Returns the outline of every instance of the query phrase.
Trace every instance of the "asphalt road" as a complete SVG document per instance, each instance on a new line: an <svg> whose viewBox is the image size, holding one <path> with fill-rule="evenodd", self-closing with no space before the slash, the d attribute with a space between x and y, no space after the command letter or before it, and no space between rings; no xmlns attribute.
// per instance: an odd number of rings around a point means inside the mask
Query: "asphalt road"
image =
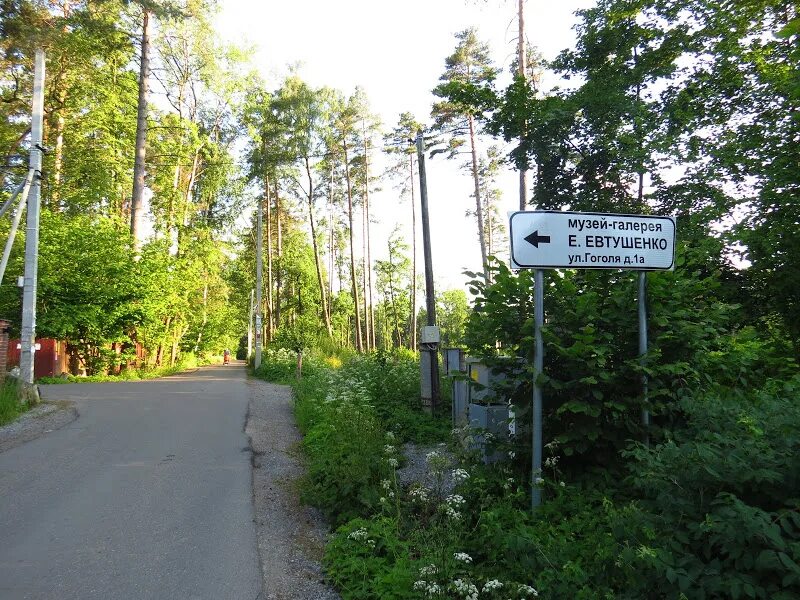
<svg viewBox="0 0 800 600"><path fill-rule="evenodd" d="M44 398L75 400L80 418L63 428L0 454L0 599L249 599L256 600L262 586L253 516L250 451L244 429L249 397L244 368L240 365L206 367L193 373L144 382L43 386Z"/></svg>

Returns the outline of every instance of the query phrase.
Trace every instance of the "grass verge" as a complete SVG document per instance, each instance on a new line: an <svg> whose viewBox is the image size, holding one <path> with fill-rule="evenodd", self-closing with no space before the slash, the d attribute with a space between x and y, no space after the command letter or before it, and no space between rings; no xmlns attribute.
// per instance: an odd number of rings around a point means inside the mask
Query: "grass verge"
<svg viewBox="0 0 800 600"><path fill-rule="evenodd" d="M20 402L18 396L17 385L15 381L7 378L0 386L0 425L4 425L14 420L29 409L28 403Z"/></svg>

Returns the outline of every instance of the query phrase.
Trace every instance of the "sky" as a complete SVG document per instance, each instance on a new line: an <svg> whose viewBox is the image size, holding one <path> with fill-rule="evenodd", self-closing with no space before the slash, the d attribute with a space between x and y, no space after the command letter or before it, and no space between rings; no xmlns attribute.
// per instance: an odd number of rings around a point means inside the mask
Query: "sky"
<svg viewBox="0 0 800 600"><path fill-rule="evenodd" d="M495 64L506 67L515 56L517 31L516 0L404 0L396 3L383 0L301 0L287 1L221 0L221 12L215 24L223 40L252 48L251 61L270 85L277 87L291 65L299 66L299 75L313 86L331 86L350 95L357 85L365 90L373 112L379 115L386 130L393 128L401 112L412 112L421 123L430 123L430 109L435 99L431 92L443 71L445 59L456 46L455 33L476 26L480 38L489 44ZM465 288L464 269L480 271L480 254L475 219L465 214L475 204L471 195L471 175L457 168L458 161L449 161L441 155L426 161L428 180L433 266L437 290ZM526 37L548 60L574 44L575 11L595 5L595 0L526 1ZM383 190L371 196L373 258L386 258L386 241L397 224L410 244L410 207L407 201L401 203L391 185L385 185ZM502 215L518 207L518 174L509 168L499 182L504 194ZM421 233L418 229L417 261L421 273L422 257ZM545 80L545 87L559 83ZM377 172L380 158L374 157Z"/></svg>

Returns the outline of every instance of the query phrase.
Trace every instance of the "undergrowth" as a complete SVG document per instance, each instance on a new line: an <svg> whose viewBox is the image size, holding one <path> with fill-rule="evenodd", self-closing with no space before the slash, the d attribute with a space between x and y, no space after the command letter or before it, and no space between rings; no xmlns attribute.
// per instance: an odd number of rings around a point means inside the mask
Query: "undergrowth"
<svg viewBox="0 0 800 600"><path fill-rule="evenodd" d="M17 390L17 383L12 379L8 378L0 384L0 425L6 424L14 420L28 409L29 407L26 403L20 402Z"/></svg>
<svg viewBox="0 0 800 600"><path fill-rule="evenodd" d="M199 358L190 353L181 356L174 366L148 367L137 369L124 369L118 375L101 374L86 376L67 375L60 377L43 377L38 379L36 383L48 384L87 383L132 381L153 379L172 375L212 362L221 362L221 357L218 361L213 358Z"/></svg>

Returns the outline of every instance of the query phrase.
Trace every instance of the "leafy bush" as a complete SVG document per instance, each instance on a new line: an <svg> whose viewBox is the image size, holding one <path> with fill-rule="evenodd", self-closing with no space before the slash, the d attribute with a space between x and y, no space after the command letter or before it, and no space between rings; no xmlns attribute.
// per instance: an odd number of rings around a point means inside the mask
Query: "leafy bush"
<svg viewBox="0 0 800 600"><path fill-rule="evenodd" d="M39 383L48 384L84 383L131 381L151 379L173 375L189 369L197 368L201 361L192 353L183 353L179 358L175 365L153 368L145 367L138 369L124 369L117 375L98 374L83 376L68 375L64 377L43 377L36 381Z"/></svg>
<svg viewBox="0 0 800 600"><path fill-rule="evenodd" d="M800 392L800 376L782 384L772 382L745 401L715 395L694 400L686 399L681 407L687 415L687 427L676 431L673 438L650 449L638 444L625 455L634 460L628 483L642 499L644 526L658 532L642 561L661 582L662 589L700 598L797 598L800 592L800 406L796 401Z"/></svg>
<svg viewBox="0 0 800 600"><path fill-rule="evenodd" d="M679 399L698 392L758 385L771 375L784 377L796 372L797 366L771 338L756 335L753 328L738 330L739 308L716 299L713 291L720 286L714 277L695 274L679 259L678 272L648 274L649 327L650 347L646 367L639 364L636 310L636 274L622 272L572 271L546 276L545 301L546 310L544 388L544 437L561 442L565 468L573 467L576 474L595 469L622 471L621 453L631 440L643 440L645 435L640 416L643 406L641 376L647 374L649 381L650 440L660 441L685 419ZM509 375L507 394L512 397L524 440L529 439L524 428L530 421L531 369L534 329L532 272L512 273L504 264L498 264L492 286L477 278L470 283L477 296L466 334L470 352ZM517 449L521 459L530 460L528 443ZM502 342L502 354L497 353L497 341ZM521 359L521 365L508 357Z"/></svg>
<svg viewBox="0 0 800 600"><path fill-rule="evenodd" d="M386 517L377 517L372 519L355 519L340 527L326 549L325 560L328 575L345 600L367 600L375 598L394 600L418 598L419 594L413 590L413 584L416 579L417 569L411 555L411 545L397 536L395 521Z"/></svg>
<svg viewBox="0 0 800 600"><path fill-rule="evenodd" d="M306 433L303 444L309 458L307 476L303 490L304 498L322 509L332 523L337 524L370 512L378 506L379 484L383 471L380 459L383 452L384 434L372 411L361 402L357 392L351 390L337 397L329 398L315 410L315 423Z"/></svg>

